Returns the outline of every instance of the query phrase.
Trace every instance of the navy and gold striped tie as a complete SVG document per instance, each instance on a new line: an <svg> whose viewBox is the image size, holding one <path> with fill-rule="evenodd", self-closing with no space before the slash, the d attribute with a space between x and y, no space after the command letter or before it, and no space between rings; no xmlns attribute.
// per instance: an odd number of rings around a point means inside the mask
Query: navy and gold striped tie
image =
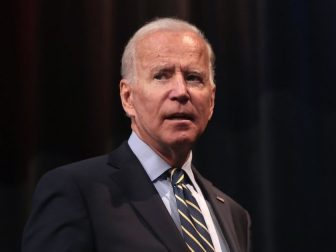
<svg viewBox="0 0 336 252"><path fill-rule="evenodd" d="M207 227L200 209L195 199L192 195L190 190L186 187L185 178L186 176L183 170L178 168L174 168L170 170L170 175L177 204L177 208L181 222L182 234L188 247L190 251L196 251L194 252L203 251L201 252L215 251Z"/></svg>

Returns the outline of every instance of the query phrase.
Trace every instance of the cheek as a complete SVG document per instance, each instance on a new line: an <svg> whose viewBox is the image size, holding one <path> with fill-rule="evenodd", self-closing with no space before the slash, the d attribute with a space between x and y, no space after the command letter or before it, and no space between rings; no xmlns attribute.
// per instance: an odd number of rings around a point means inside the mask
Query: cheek
<svg viewBox="0 0 336 252"><path fill-rule="evenodd" d="M148 98L149 96L143 88L138 87L135 93L134 94L133 98L136 111L137 110L145 110L145 107L149 106L147 104L149 100Z"/></svg>
<svg viewBox="0 0 336 252"><path fill-rule="evenodd" d="M199 99L198 105L202 108L202 109L205 114L207 114L211 111L212 111L213 104L213 100L211 96L209 95L205 95L203 96Z"/></svg>
<svg viewBox="0 0 336 252"><path fill-rule="evenodd" d="M213 107L213 103L211 99L208 98L210 97L205 97L203 101L198 104L200 109L199 110L200 117L202 121L202 123L207 124L207 123L210 119L212 117Z"/></svg>
<svg viewBox="0 0 336 252"><path fill-rule="evenodd" d="M153 100L154 95L148 95L142 94L135 99L135 108L138 118L142 120L147 120L149 124L151 119L153 121L158 118L159 114L159 106L158 102L154 99Z"/></svg>

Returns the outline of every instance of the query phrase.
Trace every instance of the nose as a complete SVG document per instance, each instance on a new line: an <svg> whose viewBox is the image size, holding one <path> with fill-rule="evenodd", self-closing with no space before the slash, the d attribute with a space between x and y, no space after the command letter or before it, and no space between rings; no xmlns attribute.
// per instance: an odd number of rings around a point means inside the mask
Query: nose
<svg viewBox="0 0 336 252"><path fill-rule="evenodd" d="M183 74L179 73L177 75L176 73L175 79L173 83L173 85L170 96L171 100L177 101L181 103L185 103L189 101L190 97L186 82L184 78Z"/></svg>

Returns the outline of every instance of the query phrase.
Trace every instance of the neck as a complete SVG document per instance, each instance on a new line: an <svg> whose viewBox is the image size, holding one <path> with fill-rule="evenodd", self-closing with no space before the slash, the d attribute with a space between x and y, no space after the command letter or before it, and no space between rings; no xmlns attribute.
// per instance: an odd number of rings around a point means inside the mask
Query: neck
<svg viewBox="0 0 336 252"><path fill-rule="evenodd" d="M139 138L144 142L155 152L166 162L172 167L178 167L176 168L182 167L188 158L191 152L192 146L190 143L178 143L170 145L165 144L161 144L155 141L150 141L150 139L146 141L137 131L134 131Z"/></svg>
<svg viewBox="0 0 336 252"><path fill-rule="evenodd" d="M166 150L162 151L163 150L160 151L156 149L151 146L152 149L163 159L172 167L179 168L181 168L188 158L191 152L190 148L183 150L181 148L177 149L171 148L167 148Z"/></svg>
<svg viewBox="0 0 336 252"><path fill-rule="evenodd" d="M141 133L141 132L138 128L134 122L132 122L131 127L132 129L143 142L144 142L164 160L172 167L182 167L184 163L185 163L191 152L192 147L194 143L184 141L180 141L173 143L168 144L168 143L161 142L157 141L151 137L144 138Z"/></svg>

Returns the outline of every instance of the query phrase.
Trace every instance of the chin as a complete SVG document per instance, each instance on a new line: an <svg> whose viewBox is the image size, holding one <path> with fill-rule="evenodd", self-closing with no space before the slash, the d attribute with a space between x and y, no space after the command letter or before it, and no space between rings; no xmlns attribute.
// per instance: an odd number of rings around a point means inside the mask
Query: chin
<svg viewBox="0 0 336 252"><path fill-rule="evenodd" d="M182 136L177 136L173 138L168 141L169 142L171 146L174 146L179 147L177 146L184 147L188 147L193 145L197 138L196 136L184 135L180 135Z"/></svg>

